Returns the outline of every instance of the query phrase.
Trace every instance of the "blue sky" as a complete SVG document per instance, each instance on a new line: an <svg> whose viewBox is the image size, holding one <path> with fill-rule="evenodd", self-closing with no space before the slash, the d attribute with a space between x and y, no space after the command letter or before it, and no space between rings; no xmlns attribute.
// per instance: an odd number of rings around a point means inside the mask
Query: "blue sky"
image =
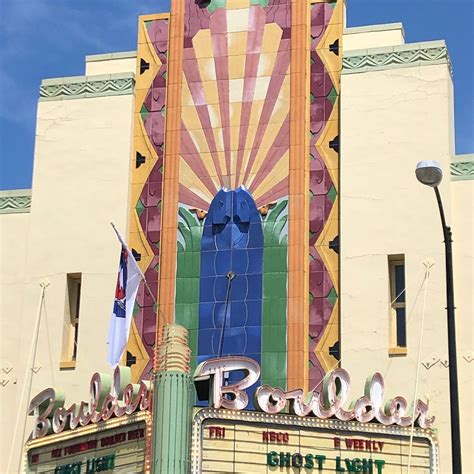
<svg viewBox="0 0 474 474"><path fill-rule="evenodd" d="M41 78L47 78L80 75L84 74L84 55L136 50L137 15L170 10L168 0L0 0L0 189L31 188L37 98ZM443 39L447 42L454 70L456 126L456 154L474 152L473 112L474 108L474 43L471 38L474 27L474 0L348 0L348 27L402 21L405 28L407 43Z"/></svg>

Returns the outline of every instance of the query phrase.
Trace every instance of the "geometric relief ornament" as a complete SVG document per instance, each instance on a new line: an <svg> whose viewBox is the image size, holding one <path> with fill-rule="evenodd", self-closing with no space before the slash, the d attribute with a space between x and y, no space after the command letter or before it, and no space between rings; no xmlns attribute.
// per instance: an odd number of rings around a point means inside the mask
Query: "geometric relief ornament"
<svg viewBox="0 0 474 474"><path fill-rule="evenodd" d="M463 160L455 161L451 163L451 180L474 180L474 159L469 160Z"/></svg>
<svg viewBox="0 0 474 474"><path fill-rule="evenodd" d="M169 14L143 16L139 17L134 124L133 145L131 169L131 188L129 230L128 240L131 249L146 279L148 288L142 280L138 291L127 352L126 364L131 365L133 380L148 379L152 368L157 326L157 306L160 245L165 121L165 111Z"/></svg>
<svg viewBox="0 0 474 474"><path fill-rule="evenodd" d="M31 212L30 211L32 199L31 190L23 189L18 190L0 191L0 214Z"/></svg>
<svg viewBox="0 0 474 474"><path fill-rule="evenodd" d="M310 119L309 192L310 196L309 225L309 388L319 385L325 374L337 365L340 358L339 339L339 160L340 153L339 116L340 77L342 65L342 35L343 1L319 1L311 5L310 48Z"/></svg>
<svg viewBox="0 0 474 474"><path fill-rule="evenodd" d="M288 194L290 109L291 2L272 0L215 0L208 2L185 0L182 75L179 171L177 276L175 298L175 322L188 327L194 362L220 354L248 355L262 363L265 377L286 382L285 366L281 366L279 373L271 367L275 360L286 362L286 287L287 279L285 234L286 226L285 210ZM282 311L269 312L270 298L277 293ZM279 339L271 342L266 330L279 333Z"/></svg>

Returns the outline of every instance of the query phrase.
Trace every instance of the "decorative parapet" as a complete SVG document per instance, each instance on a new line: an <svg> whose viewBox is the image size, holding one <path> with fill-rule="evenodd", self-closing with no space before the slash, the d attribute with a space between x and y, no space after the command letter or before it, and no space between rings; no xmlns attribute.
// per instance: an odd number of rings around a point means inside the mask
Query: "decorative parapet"
<svg viewBox="0 0 474 474"><path fill-rule="evenodd" d="M343 59L343 74L360 73L379 70L407 67L412 67L441 64L447 64L452 77L452 67L445 41L431 41L429 42L416 43L362 50L356 50L345 52Z"/></svg>
<svg viewBox="0 0 474 474"><path fill-rule="evenodd" d="M31 203L32 199L32 194L31 189L20 189L16 190L0 191L0 214L25 213L30 212Z"/></svg>
<svg viewBox="0 0 474 474"><path fill-rule="evenodd" d="M384 32L396 30L400 30L405 39L405 31L402 22L395 22L393 23L389 23L370 25L354 27L346 27L343 34L346 35L366 33Z"/></svg>
<svg viewBox="0 0 474 474"><path fill-rule="evenodd" d="M133 73L118 73L113 74L90 76L80 76L61 78L43 80L40 87L40 96L39 101L50 101L70 99L76 99L133 94L135 82L135 77Z"/></svg>
<svg viewBox="0 0 474 474"><path fill-rule="evenodd" d="M135 59L137 55L137 51L126 51L124 52L108 53L102 54L86 55L85 58L86 63L89 62L108 61L112 60L131 59Z"/></svg>
<svg viewBox="0 0 474 474"><path fill-rule="evenodd" d="M451 181L466 180L474 180L474 154L457 155L451 164Z"/></svg>

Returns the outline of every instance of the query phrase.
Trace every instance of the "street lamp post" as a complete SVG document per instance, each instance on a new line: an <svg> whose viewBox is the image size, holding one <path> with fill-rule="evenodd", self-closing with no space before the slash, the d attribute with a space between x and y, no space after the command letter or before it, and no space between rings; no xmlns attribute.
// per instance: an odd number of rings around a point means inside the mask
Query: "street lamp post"
<svg viewBox="0 0 474 474"><path fill-rule="evenodd" d="M438 162L434 161L420 161L416 167L416 177L423 184L434 188L440 214L444 238L445 250L447 314L448 340L449 376L450 390L451 441L452 445L452 469L454 474L462 474L461 453L460 428L457 363L454 294L453 271L452 240L451 228L446 224L444 211L441 196L438 187L442 179L442 171Z"/></svg>

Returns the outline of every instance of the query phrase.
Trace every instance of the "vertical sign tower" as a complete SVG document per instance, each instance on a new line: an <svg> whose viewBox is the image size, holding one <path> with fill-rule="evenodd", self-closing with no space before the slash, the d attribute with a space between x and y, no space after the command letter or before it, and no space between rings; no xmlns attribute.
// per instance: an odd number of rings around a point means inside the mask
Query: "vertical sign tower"
<svg viewBox="0 0 474 474"><path fill-rule="evenodd" d="M312 388L339 361L338 278L339 272L338 197L339 141L338 105L341 61L342 1L265 0L171 0L171 15L140 16L130 224L129 240L158 299L159 309L153 306L151 295L141 288L128 355L135 377L147 377L152 367L153 348L159 325L175 323L188 328L192 367L203 360L222 355L245 355L258 361L262 366L261 382L275 386Z"/></svg>

